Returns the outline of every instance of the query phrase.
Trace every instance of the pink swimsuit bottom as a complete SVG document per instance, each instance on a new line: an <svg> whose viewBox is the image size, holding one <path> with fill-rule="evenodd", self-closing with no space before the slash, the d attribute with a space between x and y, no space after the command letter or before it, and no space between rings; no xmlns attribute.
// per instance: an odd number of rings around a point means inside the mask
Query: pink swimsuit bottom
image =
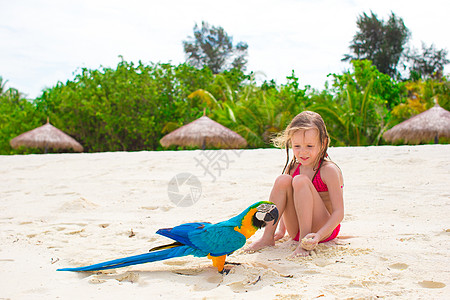
<svg viewBox="0 0 450 300"><path fill-rule="evenodd" d="M333 231L331 235L327 238L326 239L319 242L320 243L324 243L334 239L338 236L340 229L340 223ZM297 233L296 237L294 239L295 241L299 241L299 234L301 233Z"/></svg>
<svg viewBox="0 0 450 300"><path fill-rule="evenodd" d="M322 180L320 174L320 164L319 162L318 170L313 179L312 178L312 182L314 186L318 192L323 192L328 191L328 189L326 185ZM333 231L331 235L327 238L325 240L318 242L321 243L327 242L334 239L338 236L340 229L340 223ZM299 165L292 175L292 177L294 177L300 174L300 163ZM299 232L294 239L295 241L299 241Z"/></svg>

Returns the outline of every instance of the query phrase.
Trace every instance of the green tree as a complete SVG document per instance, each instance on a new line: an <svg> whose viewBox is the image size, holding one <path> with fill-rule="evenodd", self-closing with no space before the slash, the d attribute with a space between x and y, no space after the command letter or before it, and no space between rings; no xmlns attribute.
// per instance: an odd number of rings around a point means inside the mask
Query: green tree
<svg viewBox="0 0 450 300"><path fill-rule="evenodd" d="M199 68L206 66L210 68L214 74L216 74L232 68L236 68L244 71L247 63L247 54L248 46L245 42L240 42L233 46L233 38L227 34L222 27L211 26L206 22L202 21L201 29L196 23L194 27L194 37L188 37L188 41L183 41L183 45L187 60L192 66Z"/></svg>
<svg viewBox="0 0 450 300"><path fill-rule="evenodd" d="M344 61L361 60L371 60L374 65L383 73L395 78L400 76L397 70L397 66L405 49L405 45L409 39L410 33L402 19L391 13L388 21L380 20L372 11L370 16L364 13L357 18L357 26L359 30L355 35L349 47L352 52L351 54L346 54L343 59Z"/></svg>
<svg viewBox="0 0 450 300"><path fill-rule="evenodd" d="M425 43L422 42L422 52L414 48L409 51L407 57L411 64L410 71L412 79L416 78L433 79L441 79L443 75L444 66L450 63L450 60L447 58L448 52L446 49L438 49L432 44L431 46L427 47Z"/></svg>

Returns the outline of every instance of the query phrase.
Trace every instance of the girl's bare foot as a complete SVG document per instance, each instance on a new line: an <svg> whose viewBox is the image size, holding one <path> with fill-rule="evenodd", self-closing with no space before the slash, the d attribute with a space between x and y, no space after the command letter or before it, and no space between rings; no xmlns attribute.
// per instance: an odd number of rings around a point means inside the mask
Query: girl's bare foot
<svg viewBox="0 0 450 300"><path fill-rule="evenodd" d="M274 237L274 241L277 241L285 236L285 231L278 230L275 234Z"/></svg>
<svg viewBox="0 0 450 300"><path fill-rule="evenodd" d="M259 250L269 246L274 246L275 244L275 242L273 238L269 239L266 239L263 237L249 245L249 246L244 249L245 252L251 252Z"/></svg>

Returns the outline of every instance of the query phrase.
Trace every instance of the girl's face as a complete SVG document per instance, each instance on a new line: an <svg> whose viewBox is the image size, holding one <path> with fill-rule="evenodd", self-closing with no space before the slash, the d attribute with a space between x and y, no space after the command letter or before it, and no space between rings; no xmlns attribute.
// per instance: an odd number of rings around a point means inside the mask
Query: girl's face
<svg viewBox="0 0 450 300"><path fill-rule="evenodd" d="M319 138L319 134L317 129L308 129L306 130L299 130L294 133L291 139L293 152L298 162L300 162L302 165L314 167L314 164L320 152L321 148Z"/></svg>

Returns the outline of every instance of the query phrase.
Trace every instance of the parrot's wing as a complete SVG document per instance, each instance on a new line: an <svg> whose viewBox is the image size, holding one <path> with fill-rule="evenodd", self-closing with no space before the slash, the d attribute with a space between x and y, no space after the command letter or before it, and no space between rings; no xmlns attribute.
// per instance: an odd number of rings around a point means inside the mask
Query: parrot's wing
<svg viewBox="0 0 450 300"><path fill-rule="evenodd" d="M198 249L211 254L213 256L220 256L230 254L244 246L246 242L246 237L242 234L234 230L234 226L219 223L214 225L209 224L200 230L191 231L188 236L190 242Z"/></svg>
<svg viewBox="0 0 450 300"><path fill-rule="evenodd" d="M198 231L202 231L206 227L211 226L211 224L206 222L198 222L196 223L188 223L184 224L171 228L167 228L159 229L156 233L172 239L183 244L196 248L196 246L191 242L189 236L188 238L189 233Z"/></svg>

